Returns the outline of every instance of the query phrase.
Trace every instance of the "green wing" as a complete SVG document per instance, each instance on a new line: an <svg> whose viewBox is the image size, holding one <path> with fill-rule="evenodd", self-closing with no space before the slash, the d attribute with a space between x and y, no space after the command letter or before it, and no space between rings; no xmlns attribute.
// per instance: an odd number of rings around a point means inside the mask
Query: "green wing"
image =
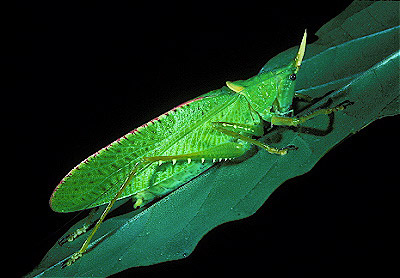
<svg viewBox="0 0 400 278"><path fill-rule="evenodd" d="M212 129L207 123L214 121L248 121L251 113L247 104L239 94L233 94L230 90L222 89L210 93L182 104L125 135L89 157L74 168L61 181L54 191L50 200L50 206L54 211L63 212L70 212L98 206L109 202L114 196L136 163L143 157L182 154L196 152L232 140L229 136L220 133ZM120 198L127 197L160 184L165 187L175 188L185 183L213 165L211 161L202 162L195 162L189 163L166 163L160 166L156 163L152 164L135 177ZM247 113L242 112L247 109ZM259 121L258 117L255 121Z"/></svg>

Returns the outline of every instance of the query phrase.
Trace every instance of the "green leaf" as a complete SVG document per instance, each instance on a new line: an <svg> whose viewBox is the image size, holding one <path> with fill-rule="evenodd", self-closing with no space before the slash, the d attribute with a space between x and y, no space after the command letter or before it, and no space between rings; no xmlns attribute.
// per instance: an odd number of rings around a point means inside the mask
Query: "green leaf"
<svg viewBox="0 0 400 278"><path fill-rule="evenodd" d="M61 264L68 256L79 249L85 236L61 247L57 244L51 249L39 265L29 276L107 276L131 267L150 265L171 260L182 259L192 253L200 239L210 230L223 223L244 218L254 214L278 186L288 179L308 172L324 154L341 141L377 119L388 116L399 114L399 80L398 76L400 56L399 45L398 4L394 2L354 2L342 13L322 27L317 33L319 40L308 46L302 68L298 76L297 91L320 99L310 106L298 107L301 116L326 105L332 107L347 100L353 103L346 110L338 112L333 117L321 116L311 120L302 128L274 128L261 140L281 147L290 144L296 145L299 149L281 157L271 155L263 151L258 152L239 163L223 163L219 164L169 195L147 208L112 217L104 223L94 237L91 246L95 246L73 265L62 269ZM267 70L286 63L294 57L297 46L276 56L265 65L262 70ZM67 234L82 226L82 220L67 232ZM325 130L324 134L318 134L318 130Z"/></svg>

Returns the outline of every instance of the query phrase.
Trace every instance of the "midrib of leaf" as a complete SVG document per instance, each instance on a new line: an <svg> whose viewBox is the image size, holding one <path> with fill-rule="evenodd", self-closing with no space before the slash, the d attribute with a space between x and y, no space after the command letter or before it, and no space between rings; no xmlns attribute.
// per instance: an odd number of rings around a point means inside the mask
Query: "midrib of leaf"
<svg viewBox="0 0 400 278"><path fill-rule="evenodd" d="M302 61L302 66L306 65L310 62L316 59L320 59L321 57L320 56L328 54L331 51L336 51L337 49L344 48L352 48L354 43L355 44L359 43L363 44L367 44L363 41L373 38L386 34L392 34L394 38L398 37L398 33L400 30L400 26L397 26L390 28L371 34L360 37L350 40L349 40L337 45L329 47L314 55L308 58L305 58L303 62ZM318 45L318 41L314 43L315 46ZM360 73L364 70L360 69Z"/></svg>

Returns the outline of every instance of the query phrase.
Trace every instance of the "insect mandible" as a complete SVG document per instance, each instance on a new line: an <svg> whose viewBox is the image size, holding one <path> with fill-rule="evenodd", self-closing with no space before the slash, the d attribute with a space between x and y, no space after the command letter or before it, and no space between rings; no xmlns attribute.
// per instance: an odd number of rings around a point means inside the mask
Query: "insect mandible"
<svg viewBox="0 0 400 278"><path fill-rule="evenodd" d="M283 155L296 147L291 145L280 149L257 141L251 136L261 136L264 132L264 123L268 122L273 125L296 126L318 115L329 114L345 108L341 106L317 110L305 117L291 117L291 105L295 97L308 101L310 97L295 93L295 81L305 53L307 33L305 31L296 57L287 65L269 72L265 72L246 80L226 82L227 86L186 102L178 106L145 124L135 129L89 157L74 168L63 178L54 191L50 200L50 207L57 212L72 212L108 204L104 211L81 248L66 261L64 265L69 266L82 256L88 248L91 239L116 201L123 198L132 197L135 209L145 205L156 198L161 197L176 189L221 160L235 159L244 155L254 145L274 155ZM87 226L72 235L72 239L85 231Z"/></svg>

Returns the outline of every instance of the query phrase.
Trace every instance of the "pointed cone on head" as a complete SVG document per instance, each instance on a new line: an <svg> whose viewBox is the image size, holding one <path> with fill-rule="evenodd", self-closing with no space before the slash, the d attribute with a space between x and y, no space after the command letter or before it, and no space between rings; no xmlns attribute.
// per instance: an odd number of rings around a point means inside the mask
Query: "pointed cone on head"
<svg viewBox="0 0 400 278"><path fill-rule="evenodd" d="M297 71L300 67L304 56L306 45L307 31L305 30L298 52L295 59L295 66L297 67Z"/></svg>

